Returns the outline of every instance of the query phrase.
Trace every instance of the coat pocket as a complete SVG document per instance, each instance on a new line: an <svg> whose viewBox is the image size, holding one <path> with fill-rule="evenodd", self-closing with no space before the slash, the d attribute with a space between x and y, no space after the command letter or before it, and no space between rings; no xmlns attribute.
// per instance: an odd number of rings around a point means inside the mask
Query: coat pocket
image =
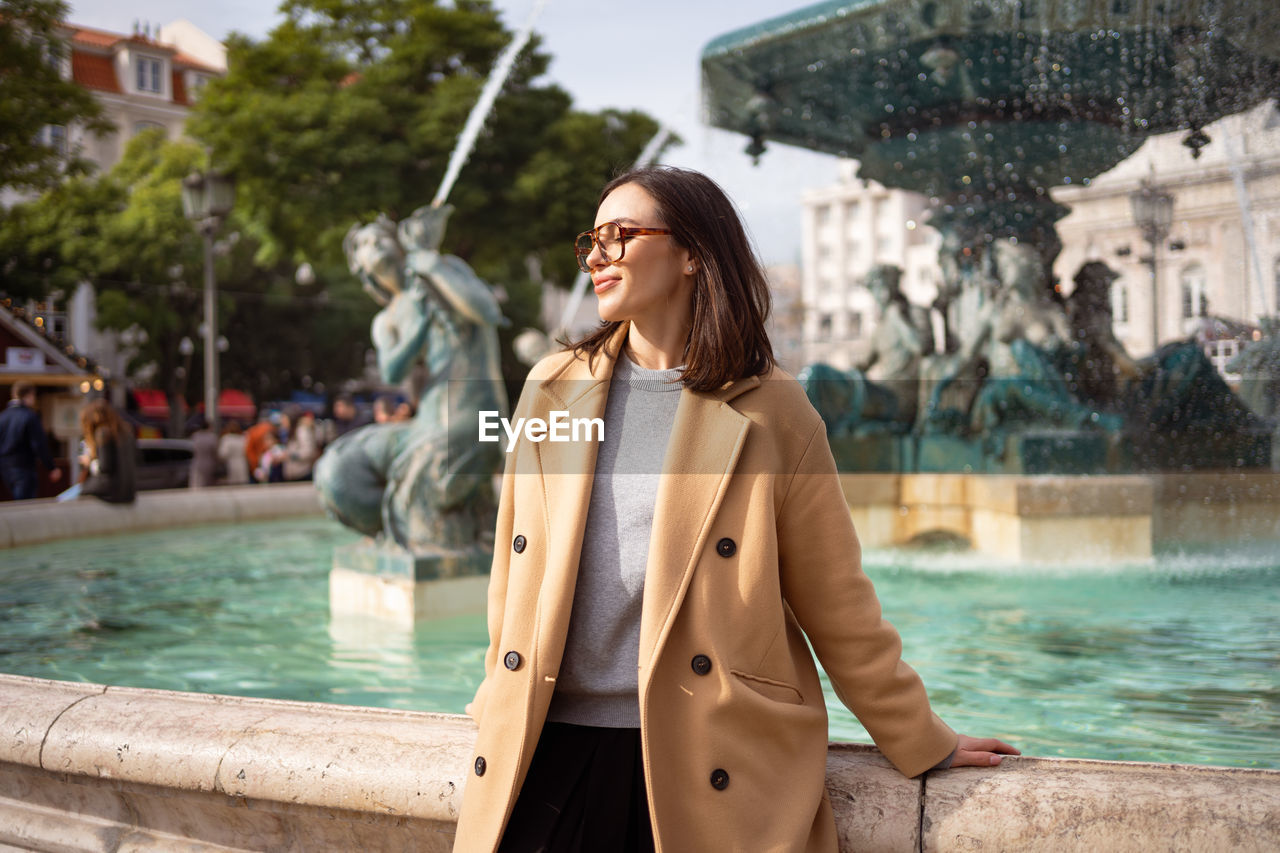
<svg viewBox="0 0 1280 853"><path fill-rule="evenodd" d="M797 705L804 704L803 696L798 688L790 684L730 668L730 673L737 678L746 686L763 696L774 701Z"/></svg>

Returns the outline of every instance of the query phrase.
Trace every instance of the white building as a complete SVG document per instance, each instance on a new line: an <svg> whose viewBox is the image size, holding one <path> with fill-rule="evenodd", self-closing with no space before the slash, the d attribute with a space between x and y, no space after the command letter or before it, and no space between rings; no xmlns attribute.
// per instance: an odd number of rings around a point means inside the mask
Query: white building
<svg viewBox="0 0 1280 853"><path fill-rule="evenodd" d="M97 137L80 127L46 126L41 133L46 142L66 154L74 151L94 163L102 173L119 163L129 139L148 128L161 127L169 140L184 137L186 118L202 87L211 79L226 73L225 47L187 21L180 20L152 32L116 33L66 23L59 30L67 49L56 59L63 78L72 81L94 94L115 131ZM100 332L95 326L96 308L93 288L84 282L71 294L52 294L50 302L28 305L31 314L68 344L99 359L113 375L122 376L127 356L120 352L116 334ZM0 190L0 206L9 206L33 197Z"/></svg>
<svg viewBox="0 0 1280 853"><path fill-rule="evenodd" d="M170 140L183 136L186 117L201 88L213 77L225 74L225 51L219 52L220 45L186 21L178 21L152 35L141 33L126 35L67 24L63 33L71 50L62 60L64 76L92 92L103 108L105 116L116 128L116 132L92 138L74 127L62 131L67 144L80 146L83 155L106 171L121 159L127 141L145 128L162 127Z"/></svg>
<svg viewBox="0 0 1280 853"><path fill-rule="evenodd" d="M877 316L874 302L862 283L867 273L875 264L894 264L903 270L902 290L915 303L928 306L935 297L940 274L937 259L940 238L935 230L922 226L928 200L919 194L893 189L856 178L856 162L843 161L836 184L804 193L803 202L801 300L804 307L803 343L804 363L823 361L843 370L852 366L865 355Z"/></svg>

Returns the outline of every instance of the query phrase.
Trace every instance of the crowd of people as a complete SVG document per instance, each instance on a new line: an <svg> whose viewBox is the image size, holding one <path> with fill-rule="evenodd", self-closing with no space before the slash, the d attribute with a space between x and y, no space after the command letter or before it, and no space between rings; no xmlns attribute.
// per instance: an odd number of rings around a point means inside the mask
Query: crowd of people
<svg viewBox="0 0 1280 853"><path fill-rule="evenodd" d="M236 421L229 421L218 436L203 421L192 435L193 455L190 485L195 488L221 483L227 484L268 483L311 480L314 465L327 444L350 431L371 422L380 424L408 420L414 413L411 405L390 395L380 396L372 404L372 421L361 417L355 401L345 393L334 400L331 418L319 421L312 411L294 406L279 412L263 412L257 422L245 429Z"/></svg>
<svg viewBox="0 0 1280 853"><path fill-rule="evenodd" d="M296 405L280 411L264 410L257 421L246 428L239 420L227 419L217 433L203 415L197 415L191 425L192 459L187 483L194 489L210 486L311 480L314 464L328 443L362 425L410 420L414 414L412 405L392 395L378 396L364 417L352 396L343 394L334 399L331 418L318 420L314 412ZM136 427L105 398L90 400L80 412L79 478L58 496L64 501L88 494L110 502L131 502L136 494L138 458ZM65 473L51 454L50 443L37 406L37 389L31 383L20 381L11 386L12 399L0 413L0 482L13 501L37 498L42 466L51 485L60 483Z"/></svg>

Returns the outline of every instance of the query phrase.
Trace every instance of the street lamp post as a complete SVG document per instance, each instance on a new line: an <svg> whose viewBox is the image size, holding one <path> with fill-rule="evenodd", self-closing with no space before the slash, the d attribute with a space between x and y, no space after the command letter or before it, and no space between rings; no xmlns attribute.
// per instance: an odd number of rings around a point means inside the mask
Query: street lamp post
<svg viewBox="0 0 1280 853"><path fill-rule="evenodd" d="M1158 247L1169 234L1173 220L1174 197L1169 193L1158 190L1149 178L1142 180L1139 189L1129 195L1135 221L1149 247L1149 255L1140 259L1148 268L1150 272L1152 352L1157 350L1159 339L1159 311L1157 257Z"/></svg>
<svg viewBox="0 0 1280 853"><path fill-rule="evenodd" d="M195 222L204 240L204 332L205 412L212 428L218 429L217 401L219 390L218 365L216 288L213 263L213 237L230 210L234 200L234 181L224 174L210 171L193 173L183 180L182 193L184 212L187 218Z"/></svg>

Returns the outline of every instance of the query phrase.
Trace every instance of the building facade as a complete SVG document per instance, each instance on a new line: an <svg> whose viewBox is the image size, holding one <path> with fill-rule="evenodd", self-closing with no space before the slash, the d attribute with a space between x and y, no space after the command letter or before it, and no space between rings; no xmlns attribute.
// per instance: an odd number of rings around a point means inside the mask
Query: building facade
<svg viewBox="0 0 1280 853"><path fill-rule="evenodd" d="M1255 329L1259 318L1280 311L1280 113L1272 103L1220 120L1204 129L1212 141L1196 159L1182 142L1185 132L1151 137L1137 153L1083 187L1060 187L1053 196L1072 210L1057 226L1064 245L1053 270L1067 293L1076 270L1088 261L1103 261L1121 276L1112 286L1115 333L1128 351L1138 356L1153 351L1152 330L1157 330L1157 345L1199 333L1211 358L1222 367L1241 345L1236 335L1214 332L1220 328ZM1134 219L1130 196L1145 184L1173 196L1173 221L1167 237L1154 246L1155 280L1148 262L1153 252Z"/></svg>
<svg viewBox="0 0 1280 853"><path fill-rule="evenodd" d="M1152 352L1152 311L1156 311L1157 345L1197 335L1220 371L1255 335L1259 317L1280 313L1280 110L1270 103L1221 120L1204 129L1212 140L1197 160L1182 142L1186 132L1151 137L1132 157L1082 186L1058 187L1052 196L1072 211L1057 224L1063 247L1052 270L1060 293L1070 295L1075 273L1088 261L1103 261L1120 275L1112 290L1115 333L1130 354L1139 357ZM937 256L940 239L928 222L926 198L855 179L856 163L845 163L837 183L803 196L803 278L806 362L823 360L842 369L856 364L866 349L877 319L871 297L861 282L873 264L891 263L903 268L903 291L911 302L925 307L934 300L941 277ZM1168 236L1156 246L1154 300L1149 247L1135 219L1130 197L1145 183L1173 196L1173 221Z"/></svg>
<svg viewBox="0 0 1280 853"><path fill-rule="evenodd" d="M69 147L75 147L104 172L120 161L129 138L149 128L162 128L169 139L181 138L189 108L208 81L225 73L225 53L217 66L218 54L205 43L213 41L187 22L177 22L152 34L141 32L126 35L67 24L63 33L68 49L60 61L63 75L93 93L102 107L106 118L116 127L116 132L95 137L78 128L48 128L49 135ZM182 48L189 43L201 56Z"/></svg>

